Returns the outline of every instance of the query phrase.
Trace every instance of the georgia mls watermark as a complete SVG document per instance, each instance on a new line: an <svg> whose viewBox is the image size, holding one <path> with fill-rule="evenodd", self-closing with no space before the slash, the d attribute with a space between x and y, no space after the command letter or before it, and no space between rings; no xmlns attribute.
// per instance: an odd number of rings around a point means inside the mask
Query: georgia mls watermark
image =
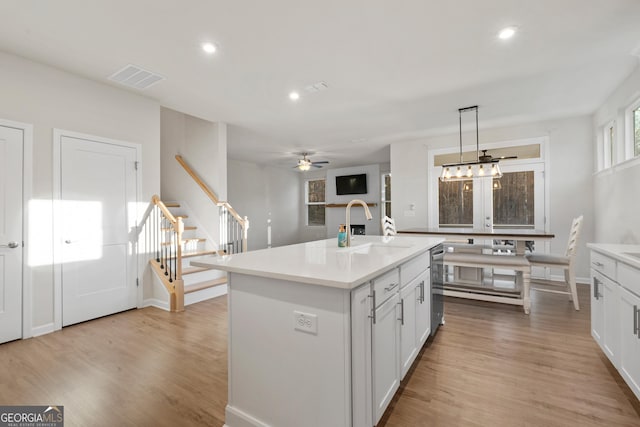
<svg viewBox="0 0 640 427"><path fill-rule="evenodd" d="M64 427L64 406L0 406L0 427Z"/></svg>

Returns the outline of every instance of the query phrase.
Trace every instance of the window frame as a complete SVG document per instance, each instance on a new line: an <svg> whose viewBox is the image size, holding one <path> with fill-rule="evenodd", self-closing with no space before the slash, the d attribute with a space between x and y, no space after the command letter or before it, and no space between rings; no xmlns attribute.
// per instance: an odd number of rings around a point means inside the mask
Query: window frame
<svg viewBox="0 0 640 427"><path fill-rule="evenodd" d="M391 212L391 204L392 200L389 198L387 198L386 185L386 177L388 176L391 183L391 177L392 175L390 171L388 172L383 172L381 175L381 215L383 218L386 214L387 210L386 209L388 203L389 207L389 211Z"/></svg>
<svg viewBox="0 0 640 427"><path fill-rule="evenodd" d="M640 110L640 98L638 98L628 106L625 111L625 160L633 159L640 156L640 148L637 154L635 152L635 126L634 113L636 110Z"/></svg>
<svg viewBox="0 0 640 427"><path fill-rule="evenodd" d="M602 149L602 169L606 169L614 166L615 164L617 131L616 126L616 120L612 120L604 125L602 129L603 140Z"/></svg>
<svg viewBox="0 0 640 427"><path fill-rule="evenodd" d="M326 227L326 178L310 178L305 180L305 189L304 193L305 201L305 225L309 227ZM313 181L325 181L325 194L324 201L320 202L309 202L309 183ZM320 205L325 206L325 215L323 224L309 224L309 206L318 206Z"/></svg>

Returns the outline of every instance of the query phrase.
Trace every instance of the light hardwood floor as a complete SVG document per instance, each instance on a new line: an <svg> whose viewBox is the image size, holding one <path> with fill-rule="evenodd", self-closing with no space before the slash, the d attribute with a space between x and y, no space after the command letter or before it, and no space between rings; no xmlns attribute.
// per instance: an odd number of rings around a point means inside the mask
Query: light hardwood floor
<svg viewBox="0 0 640 427"><path fill-rule="evenodd" d="M495 304L448 299L445 304L446 324L423 350L380 424L386 426L640 426L640 404L610 364L589 335L589 300L587 287L579 286L581 311L575 312L565 296L535 294L531 316L525 316L520 308ZM59 332L32 339L0 345L0 404L64 404L66 426L223 426L227 392L226 299L222 297L190 306L185 313L174 314L151 308L132 311L65 328Z"/></svg>

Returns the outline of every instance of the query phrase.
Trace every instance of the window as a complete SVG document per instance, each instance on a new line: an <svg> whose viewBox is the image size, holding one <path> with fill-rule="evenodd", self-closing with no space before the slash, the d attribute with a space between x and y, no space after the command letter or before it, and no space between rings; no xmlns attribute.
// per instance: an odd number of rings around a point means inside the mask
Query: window
<svg viewBox="0 0 640 427"><path fill-rule="evenodd" d="M392 218L391 207L391 173L386 173L382 175L382 196L381 198L383 210L383 216L385 215L390 218Z"/></svg>
<svg viewBox="0 0 640 427"><path fill-rule="evenodd" d="M615 121L604 126L603 145L603 167L606 168L610 167L614 165L615 138Z"/></svg>
<svg viewBox="0 0 640 427"><path fill-rule="evenodd" d="M640 156L640 99L634 102L626 111L625 122L626 127L625 138L625 158L628 159Z"/></svg>
<svg viewBox="0 0 640 427"><path fill-rule="evenodd" d="M438 189L439 199L439 223L440 227L473 227L473 180L462 181L444 182L438 180L439 190Z"/></svg>
<svg viewBox="0 0 640 427"><path fill-rule="evenodd" d="M534 228L535 202L534 171L529 170L527 171L507 172L499 179L493 179L493 206L494 228Z"/></svg>
<svg viewBox="0 0 640 427"><path fill-rule="evenodd" d="M325 179L317 179L315 180L310 180L306 181L305 202L307 210L307 226L325 226Z"/></svg>

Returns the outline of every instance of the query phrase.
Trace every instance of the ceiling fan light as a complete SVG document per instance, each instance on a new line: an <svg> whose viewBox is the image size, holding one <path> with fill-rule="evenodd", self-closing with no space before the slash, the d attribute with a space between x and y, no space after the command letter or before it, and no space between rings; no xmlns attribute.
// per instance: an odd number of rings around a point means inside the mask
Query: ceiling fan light
<svg viewBox="0 0 640 427"><path fill-rule="evenodd" d="M310 170L311 164L309 163L303 162L298 165L298 169L302 171L306 171Z"/></svg>

